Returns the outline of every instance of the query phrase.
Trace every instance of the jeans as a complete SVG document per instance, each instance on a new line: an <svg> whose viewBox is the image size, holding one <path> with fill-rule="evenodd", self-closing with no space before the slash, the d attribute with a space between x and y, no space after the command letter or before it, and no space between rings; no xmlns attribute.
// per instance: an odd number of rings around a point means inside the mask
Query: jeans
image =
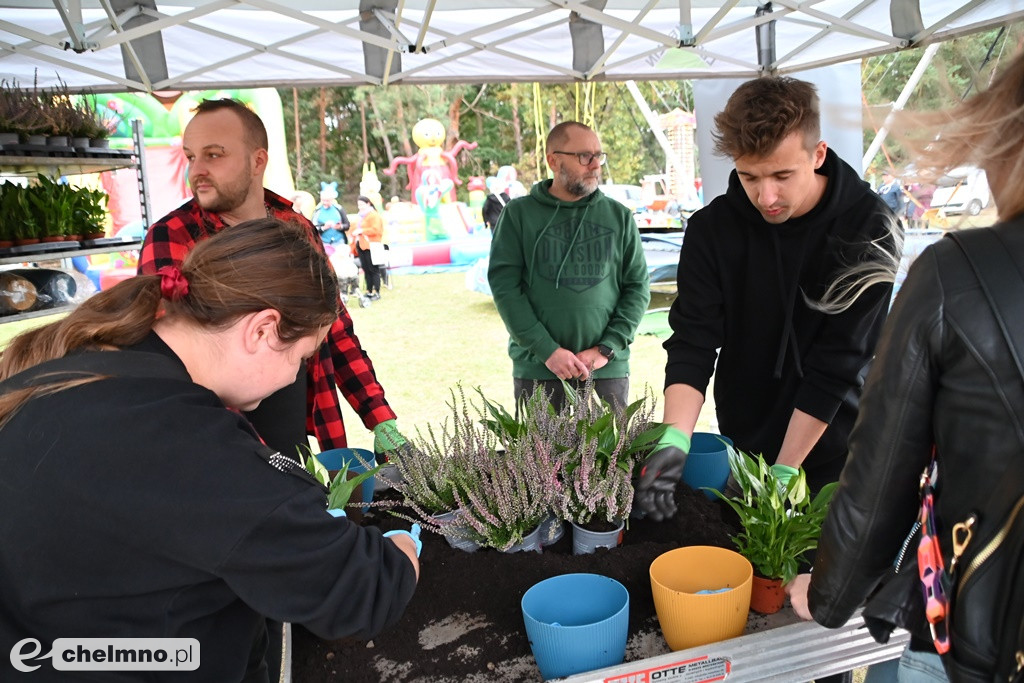
<svg viewBox="0 0 1024 683"><path fill-rule="evenodd" d="M946 683L948 679L939 655L935 653L911 651L908 647L903 653L899 659L872 665L868 668L864 683Z"/></svg>

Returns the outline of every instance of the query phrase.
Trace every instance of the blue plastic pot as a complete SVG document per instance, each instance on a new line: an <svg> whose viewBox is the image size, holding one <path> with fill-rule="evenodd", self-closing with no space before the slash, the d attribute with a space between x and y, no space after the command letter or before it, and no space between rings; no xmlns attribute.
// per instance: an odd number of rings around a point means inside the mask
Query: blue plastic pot
<svg viewBox="0 0 1024 683"><path fill-rule="evenodd" d="M521 603L528 638L539 670L544 679L551 679L619 664L624 660L628 629L629 593L621 583L601 575L580 573L556 576L537 583L524 594Z"/></svg>
<svg viewBox="0 0 1024 683"><path fill-rule="evenodd" d="M333 481L334 474L342 469L345 463L349 463L349 472L352 476L369 470L360 459L369 464L371 468L375 466L375 457L372 451L359 448L338 448L320 452L316 457L329 472ZM361 484L362 495L361 499L365 504L373 501L375 486L375 477L370 477ZM364 513L369 512L369 506L365 505L361 508Z"/></svg>
<svg viewBox="0 0 1024 683"><path fill-rule="evenodd" d="M696 491L707 486L724 492L730 472L729 461L729 448L733 445L731 439L714 433L696 432L692 436L690 448L681 479ZM710 499L717 499L710 491L702 491Z"/></svg>

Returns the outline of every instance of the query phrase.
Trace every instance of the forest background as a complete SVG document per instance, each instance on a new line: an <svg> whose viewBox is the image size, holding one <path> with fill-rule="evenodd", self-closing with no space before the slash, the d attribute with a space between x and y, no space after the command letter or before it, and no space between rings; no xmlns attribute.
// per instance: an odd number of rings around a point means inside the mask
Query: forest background
<svg viewBox="0 0 1024 683"><path fill-rule="evenodd" d="M375 163L384 196L409 199L405 169L389 177L381 172L397 157L415 155L417 148L410 134L415 123L424 117L437 119L447 128L446 151L460 139L478 144L476 149L459 154L459 199L466 202L468 176L493 176L501 165L515 165L525 186L549 176L541 148L548 129L562 120L585 120L590 115L609 155L603 182L637 184L644 175L665 172L666 157L623 82L593 82L581 84L477 84L279 89L284 107L286 136L296 188L318 196L321 181L338 181L344 206L354 208L364 164ZM989 67L1008 61L1024 42L1024 24L1017 23L943 43L905 107L914 110L933 110L957 102L984 82L996 70ZM924 49L915 48L862 61L865 151L921 58ZM667 80L636 83L650 108L660 115L677 107L694 112L692 82ZM899 173L909 161L898 144L890 141L879 152L865 175L871 178L890 165ZM710 118L697 111L698 125L709 125Z"/></svg>

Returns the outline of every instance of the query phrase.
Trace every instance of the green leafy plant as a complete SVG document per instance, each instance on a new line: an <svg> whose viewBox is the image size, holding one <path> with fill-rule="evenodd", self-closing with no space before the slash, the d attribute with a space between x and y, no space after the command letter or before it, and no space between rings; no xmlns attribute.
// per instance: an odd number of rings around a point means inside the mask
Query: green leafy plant
<svg viewBox="0 0 1024 683"><path fill-rule="evenodd" d="M352 494L361 484L377 474L382 466L378 465L350 478L348 476L350 465L349 461L344 462L343 466L331 480L327 469L312 452L307 457L303 457L300 449L300 460L307 471L322 484L328 487L328 500L327 509L343 509L349 505ZM369 467L369 464L364 462L364 466Z"/></svg>
<svg viewBox="0 0 1024 683"><path fill-rule="evenodd" d="M743 530L733 537L739 553L749 560L758 574L766 578L779 578L786 584L796 576L807 552L816 548L826 514L837 483L829 483L812 498L803 468L785 486L760 454L756 458L731 447L729 456L732 475L740 494L728 496L715 489L709 489L736 512Z"/></svg>

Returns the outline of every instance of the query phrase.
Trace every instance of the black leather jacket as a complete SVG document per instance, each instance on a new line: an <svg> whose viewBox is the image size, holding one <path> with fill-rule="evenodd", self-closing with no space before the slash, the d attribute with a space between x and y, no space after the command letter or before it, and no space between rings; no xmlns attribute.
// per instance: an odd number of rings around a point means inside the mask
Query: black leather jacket
<svg viewBox="0 0 1024 683"><path fill-rule="evenodd" d="M926 249L913 265L887 321L865 389L850 443L850 454L824 526L809 591L809 605L815 620L827 627L839 627L859 608L891 566L920 509L919 480L936 444L939 472L936 493L936 513L946 568L951 560L951 526L982 507L986 511L973 533L983 542L996 522L1003 519L1015 501L1000 493L999 481L1024 474L1024 387L998 322L966 258L952 239L943 239ZM1024 217L995 227L1024 274ZM973 239L969 230L959 234L965 240ZM919 587L913 594L923 603ZM908 554L916 554L916 542Z"/></svg>

